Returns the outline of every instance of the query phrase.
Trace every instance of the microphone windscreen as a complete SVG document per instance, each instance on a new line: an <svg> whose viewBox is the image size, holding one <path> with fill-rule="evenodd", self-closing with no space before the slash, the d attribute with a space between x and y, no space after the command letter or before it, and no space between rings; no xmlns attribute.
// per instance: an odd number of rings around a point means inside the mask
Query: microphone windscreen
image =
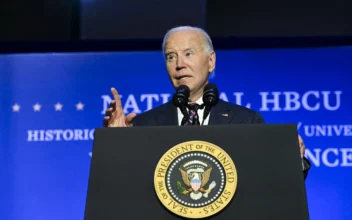
<svg viewBox="0 0 352 220"><path fill-rule="evenodd" d="M179 85L181 86L177 87L175 93L182 93L190 95L188 94L190 94L190 90L188 86L184 85Z"/></svg>
<svg viewBox="0 0 352 220"><path fill-rule="evenodd" d="M210 83L206 85L204 89L204 93L208 92L212 92L216 94L218 94L218 89L216 85L212 83Z"/></svg>
<svg viewBox="0 0 352 220"><path fill-rule="evenodd" d="M219 92L217 86L214 84L210 83L206 85L203 92L203 101L205 104L206 105L211 105L213 106L217 104L219 97Z"/></svg>
<svg viewBox="0 0 352 220"><path fill-rule="evenodd" d="M173 102L175 106L180 107L187 104L190 94L190 90L188 86L184 85L180 85L180 86L176 88L173 98Z"/></svg>

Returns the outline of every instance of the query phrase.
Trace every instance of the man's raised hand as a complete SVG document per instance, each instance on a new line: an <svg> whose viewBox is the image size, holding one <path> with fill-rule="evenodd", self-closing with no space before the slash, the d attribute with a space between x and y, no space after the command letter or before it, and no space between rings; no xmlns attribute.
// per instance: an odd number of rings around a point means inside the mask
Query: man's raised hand
<svg viewBox="0 0 352 220"><path fill-rule="evenodd" d="M125 116L121 102L120 96L115 88L111 88L111 92L113 95L114 99L110 104L109 108L106 110L104 120L103 118L103 123L104 127L129 127L133 126L131 122L132 122L132 120L136 115L136 113L131 113L126 116Z"/></svg>

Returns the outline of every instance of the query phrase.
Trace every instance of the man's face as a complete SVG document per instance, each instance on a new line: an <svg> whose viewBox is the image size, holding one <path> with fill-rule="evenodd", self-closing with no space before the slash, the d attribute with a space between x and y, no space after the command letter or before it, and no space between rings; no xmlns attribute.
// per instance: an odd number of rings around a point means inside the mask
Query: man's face
<svg viewBox="0 0 352 220"><path fill-rule="evenodd" d="M201 33L195 30L185 30L172 33L168 38L165 45L166 66L171 81L174 87L178 87L180 85L187 85L191 91L191 97L199 98L203 91L204 86L207 84L209 72L213 71L215 67L215 53L213 52L209 55L207 54L204 46L205 42Z"/></svg>

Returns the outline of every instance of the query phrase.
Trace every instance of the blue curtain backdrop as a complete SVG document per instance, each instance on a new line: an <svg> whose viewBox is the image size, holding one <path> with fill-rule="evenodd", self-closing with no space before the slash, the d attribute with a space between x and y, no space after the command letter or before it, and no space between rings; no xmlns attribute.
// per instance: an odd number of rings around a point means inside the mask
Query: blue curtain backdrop
<svg viewBox="0 0 352 220"><path fill-rule="evenodd" d="M111 98L110 87L116 87L122 95L123 106L126 113L133 111L140 113L157 106L169 100L173 92L165 67L161 51L145 52L65 53L19 54L0 55L0 192L0 219L12 220L74 220L83 219L84 213L94 128L101 127L103 115ZM230 50L217 51L217 63L212 82L217 84L220 90L222 99L249 107L262 113L267 123L297 123L297 127L307 146L306 156L312 161L312 168L306 183L310 214L312 220L350 220L352 216L352 174L352 119L351 115L352 79L352 48L344 47L333 48L295 49Z"/></svg>

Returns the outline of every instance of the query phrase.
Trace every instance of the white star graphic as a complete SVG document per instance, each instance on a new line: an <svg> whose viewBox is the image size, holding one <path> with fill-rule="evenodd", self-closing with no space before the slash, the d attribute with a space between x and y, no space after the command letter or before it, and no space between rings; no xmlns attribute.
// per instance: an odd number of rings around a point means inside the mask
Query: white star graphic
<svg viewBox="0 0 352 220"><path fill-rule="evenodd" d="M77 111L82 111L84 107L84 104L81 102L80 102L76 104L76 107Z"/></svg>
<svg viewBox="0 0 352 220"><path fill-rule="evenodd" d="M16 104L12 106L13 112L19 112L20 108L20 104L19 106L16 102Z"/></svg>
<svg viewBox="0 0 352 220"><path fill-rule="evenodd" d="M35 112L38 111L39 112L40 111L42 106L38 103L37 102L34 106L33 104L33 108Z"/></svg>
<svg viewBox="0 0 352 220"><path fill-rule="evenodd" d="M63 107L64 106L60 103L58 102L53 106L55 107L55 111L61 111Z"/></svg>

